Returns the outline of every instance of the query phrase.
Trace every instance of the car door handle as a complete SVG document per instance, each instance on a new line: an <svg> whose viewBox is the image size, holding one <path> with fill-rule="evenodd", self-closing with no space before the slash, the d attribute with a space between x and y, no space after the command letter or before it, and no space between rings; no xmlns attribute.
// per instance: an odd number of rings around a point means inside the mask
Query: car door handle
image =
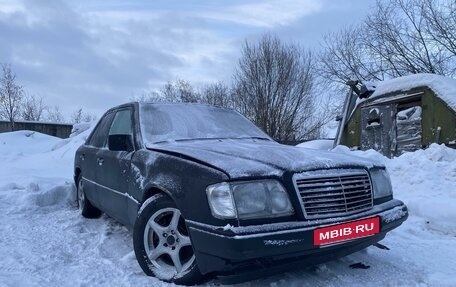
<svg viewBox="0 0 456 287"><path fill-rule="evenodd" d="M104 159L102 158L97 158L97 161L98 165L102 166L104 161Z"/></svg>

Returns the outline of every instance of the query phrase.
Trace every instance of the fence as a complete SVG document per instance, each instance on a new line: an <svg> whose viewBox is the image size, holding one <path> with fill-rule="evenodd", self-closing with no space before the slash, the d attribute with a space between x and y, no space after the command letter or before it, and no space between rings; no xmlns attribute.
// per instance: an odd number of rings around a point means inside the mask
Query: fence
<svg viewBox="0 0 456 287"><path fill-rule="evenodd" d="M53 136L61 138L68 138L71 133L72 128L72 124L66 124L54 123L42 122L16 121L14 124L14 131L21 130L29 130L34 131ZM7 132L11 132L10 121L0 121L0 133Z"/></svg>

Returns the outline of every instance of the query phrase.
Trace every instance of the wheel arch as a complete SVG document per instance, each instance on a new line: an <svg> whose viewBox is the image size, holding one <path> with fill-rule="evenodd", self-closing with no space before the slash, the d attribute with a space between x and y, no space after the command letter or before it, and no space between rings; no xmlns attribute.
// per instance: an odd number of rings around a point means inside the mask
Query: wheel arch
<svg viewBox="0 0 456 287"><path fill-rule="evenodd" d="M77 182L79 177L81 173L81 169L78 167L76 167L74 173L74 181L76 186L79 183Z"/></svg>
<svg viewBox="0 0 456 287"><path fill-rule="evenodd" d="M161 193L167 196L176 203L176 201L171 192L165 188L158 186L154 184L152 184L146 187L141 200L141 205L148 199L153 196Z"/></svg>

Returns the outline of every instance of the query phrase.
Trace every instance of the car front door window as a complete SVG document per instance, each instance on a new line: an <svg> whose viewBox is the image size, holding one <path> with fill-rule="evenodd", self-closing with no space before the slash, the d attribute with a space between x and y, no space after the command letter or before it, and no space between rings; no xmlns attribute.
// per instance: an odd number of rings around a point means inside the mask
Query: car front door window
<svg viewBox="0 0 456 287"><path fill-rule="evenodd" d="M133 141L132 122L131 117L132 119L131 109L127 109L125 110L121 110L116 113L108 134L108 140L105 145L111 150L116 151L133 151Z"/></svg>

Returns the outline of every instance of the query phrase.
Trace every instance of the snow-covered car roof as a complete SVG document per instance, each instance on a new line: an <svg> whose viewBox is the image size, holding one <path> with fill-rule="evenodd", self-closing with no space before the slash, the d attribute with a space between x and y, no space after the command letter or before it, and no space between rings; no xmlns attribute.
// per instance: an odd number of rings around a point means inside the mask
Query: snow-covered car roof
<svg viewBox="0 0 456 287"><path fill-rule="evenodd" d="M367 100L371 101L372 100L393 92L402 91L407 91L419 87L429 87L436 95L438 97L448 104L452 109L456 110L456 79L434 74L421 73L423 74L416 74L400 77L394 79L369 83L368 85L375 88L374 92L368 99L358 100L357 105Z"/></svg>

